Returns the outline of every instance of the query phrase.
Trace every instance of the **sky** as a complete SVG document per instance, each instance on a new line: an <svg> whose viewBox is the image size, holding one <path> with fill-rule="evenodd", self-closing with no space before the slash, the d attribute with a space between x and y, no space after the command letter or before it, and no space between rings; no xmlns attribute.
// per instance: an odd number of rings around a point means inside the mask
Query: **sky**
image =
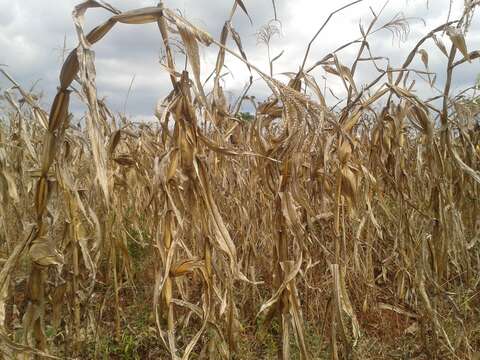
<svg viewBox="0 0 480 360"><path fill-rule="evenodd" d="M79 0L0 0L0 65L23 86L43 93L42 104L47 110L55 94L65 46L69 51L77 45L77 39L72 20L72 10ZM115 111L137 118L151 119L157 101L167 95L170 89L168 76L159 64L163 53L160 35L156 24L134 25L118 24L101 42L94 45L96 59L98 95ZM372 18L372 10L377 13L384 7L378 25L384 24L401 12L410 21L408 39L399 39L386 30L378 31L370 40L372 54L389 58L390 67L398 67L421 37L447 20L450 0L391 0L387 3L383 0L365 0L334 16L314 43L307 61L307 68L339 46L360 36L359 23L366 26ZM350 1L298 0L276 0L277 15L281 23L281 32L271 40L271 55L275 56L283 51L282 55L275 63L273 76L283 81L289 80L282 73L298 71L309 41L331 12ZM249 61L268 73L267 47L258 43L256 33L274 17L271 0L243 0L253 23L238 9L231 23L240 35ZM165 0L165 6L179 11L193 23L219 39L221 30L233 4L233 0ZM224 82L227 97L233 101L248 81L249 75L246 65L227 54ZM456 68L452 93L474 84L480 71L480 64L476 60ZM437 49L432 40L428 41L423 48L429 53L429 70L438 73L436 86L442 88L447 58ZM212 45L201 48L202 80L214 69L218 49ZM110 4L123 11L146 6L154 6L158 2L149 0L110 0ZM480 19L475 17L466 39L469 51L480 49ZM85 27L87 31L108 18L109 14L103 9L92 9L87 12ZM371 64L363 64L358 69L355 79L360 86L375 78L378 74ZM341 83L320 68L313 73L320 84L326 81L336 95L340 96ZM338 53L339 62L349 66L359 48L355 45ZM251 93L259 99L266 98L269 94L267 89L254 74L255 83ZM455 20L461 14L463 0L453 0L450 18ZM417 79L419 95L434 93L422 79ZM418 55L410 67L425 70ZM178 70L184 67L184 59L179 52L176 57ZM0 77L0 90L11 85ZM377 61L379 66L386 69L387 59ZM77 103L72 110L79 113L82 109ZM451 42L444 36L445 45L449 48ZM236 50L234 43L230 41L227 46Z"/></svg>

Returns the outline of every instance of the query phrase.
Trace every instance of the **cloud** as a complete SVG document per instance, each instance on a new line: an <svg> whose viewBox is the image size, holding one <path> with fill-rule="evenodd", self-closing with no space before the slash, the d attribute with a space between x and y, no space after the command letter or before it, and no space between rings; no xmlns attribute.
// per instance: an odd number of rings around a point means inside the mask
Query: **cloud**
<svg viewBox="0 0 480 360"><path fill-rule="evenodd" d="M76 40L71 14L76 1L70 0L55 1L21 0L13 3L9 0L0 0L0 64L8 64L7 71L24 86L28 88L38 81L37 89L45 92L44 103L46 107L52 101L58 81L64 42L69 49L75 48ZM156 24L136 25L117 24L108 36L95 46L98 90L100 97L106 97L109 104L115 111L123 111L130 83L134 79L127 104L127 113L140 118L151 116L157 100L170 92L169 78L159 64L162 52L161 38ZM275 76L284 79L280 73L298 71L308 42L328 16L340 3L314 0L297 0L293 1L277 1L277 11L282 24L282 35L273 39L271 45L272 57L284 51L283 55L275 63ZM399 12L411 19L409 37L404 43L394 39L389 31L383 30L372 36L370 44L373 56L389 56L391 67L398 67L421 36L448 19L449 0L437 0L429 3L425 0L394 0L386 5L378 24L383 24L391 19ZM334 16L315 42L307 61L308 67L339 46L360 36L359 21L366 27L372 18L371 7L377 14L385 3L379 0L365 0ZM265 72L269 71L266 46L257 44L256 31L274 17L270 0L255 1L244 0L252 19L253 25L241 10L237 10L232 22L233 27L239 32L249 60ZM230 12L233 2L208 0L167 0L166 6L177 9L195 24L219 38L222 27ZM239 93L250 76L245 65L231 55L227 55L225 73L230 73L224 78L232 99ZM446 59L431 40L422 47L429 53L429 68L438 73L437 85L442 89L445 76ZM454 90L473 84L480 69L478 61L463 65L455 71ZM204 79L214 68L218 49L214 46L201 49L202 75ZM88 11L86 18L86 28L90 29L105 20L110 15L101 8ZM355 75L360 84L366 83L378 75L372 65L362 64ZM468 36L468 45L471 50L480 48L480 24L475 18ZM109 1L114 6L122 10L144 6L153 6L155 2L147 0L116 1ZM333 89L337 92L342 93L342 84L334 76L326 75L322 68L313 72L321 84L323 76L327 76ZM337 53L341 63L349 65L359 49L356 45ZM266 97L269 91L260 81L256 81L252 91L259 98ZM463 1L457 0L453 4L451 18L458 17L463 5ZM410 67L425 70L418 55ZM176 55L178 69L183 68L184 58L180 53ZM10 86L4 79L0 79L0 89ZM431 92L425 84L419 87L420 91ZM227 45L235 50L236 46L231 40ZM386 61L378 61L379 66L386 67ZM423 18L425 23L415 18ZM447 37L445 43L450 46Z"/></svg>

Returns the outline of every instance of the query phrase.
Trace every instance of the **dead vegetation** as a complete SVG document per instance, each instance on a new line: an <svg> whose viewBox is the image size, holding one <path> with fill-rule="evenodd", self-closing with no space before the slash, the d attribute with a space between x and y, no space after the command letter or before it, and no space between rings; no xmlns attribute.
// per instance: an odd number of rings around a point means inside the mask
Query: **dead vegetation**
<svg viewBox="0 0 480 360"><path fill-rule="evenodd" d="M480 155L479 106L474 87L453 95L451 88L456 68L478 57L480 52L467 50L464 35L477 3L467 0L464 15L432 30L407 54L402 68L380 67L368 46L371 34L388 30L396 36L406 36L408 21L400 16L382 25L376 13L359 38L309 66L309 50L287 84L272 77L275 55L269 53L270 74L264 73L248 60L231 20L235 11L249 12L241 0L235 2L218 41L164 5L122 12L101 1L89 0L75 7L74 16L79 46L70 53L61 70L58 91L49 113L39 106L38 99L3 71L13 85L4 92L5 115L0 125L0 328L2 358L169 358L176 359L323 358L474 359L480 348L479 306L480 226ZM156 22L166 51L164 70L169 72L172 90L157 109L158 124L137 124L114 114L97 96L92 46L117 26ZM270 87L272 96L256 106L254 119L241 117L241 102L249 100L249 85L235 104L228 104L220 82L226 52L238 58ZM425 76L433 84L435 75L429 71L425 42L434 42L448 61L445 85L434 100L415 92L414 76ZM340 78L346 96L332 109L311 71L318 67ZM85 34L83 16L90 7L100 7L113 14L108 21ZM209 69L203 69L198 51L200 46L218 47L217 63L208 83L202 82ZM74 126L68 109L71 96L78 96L87 108L84 127ZM370 61L379 74L363 87L354 81L360 61ZM175 65L172 38L181 43L189 64L189 72ZM341 62L341 50L348 46L358 47L356 60L348 65ZM275 22L262 30L262 41L268 46ZM420 57L426 69L412 69L413 58ZM234 51L226 46L229 36L239 46ZM440 41L445 31L451 42Z"/></svg>

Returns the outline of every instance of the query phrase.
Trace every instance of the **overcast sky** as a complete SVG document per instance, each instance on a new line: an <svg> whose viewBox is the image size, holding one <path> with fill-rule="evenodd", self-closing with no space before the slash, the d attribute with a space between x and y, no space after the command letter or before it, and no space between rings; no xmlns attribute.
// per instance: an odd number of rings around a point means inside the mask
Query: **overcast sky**
<svg viewBox="0 0 480 360"><path fill-rule="evenodd" d="M35 89L44 91L43 103L47 108L51 101L58 83L58 76L61 65L64 40L68 49L74 48L77 41L71 15L76 0L0 0L0 64L6 64L5 69L27 89L36 83ZM122 112L131 80L135 77L126 108L126 113L138 117L151 117L157 100L166 95L170 88L167 76L159 65L161 54L160 36L156 24L132 25L119 24L99 43L95 45L98 93L100 97L106 97L109 105L116 111ZM293 72L298 70L308 42L332 10L339 7L349 1L297 0L276 0L278 17L282 23L281 35L272 39L272 56L285 51L274 67L275 77L287 81L282 72ZM390 21L399 11L410 19L410 32L406 41L395 40L388 31L381 31L371 38L373 56L388 56L392 67L400 65L419 38L447 20L449 0L391 0L386 6L378 25ZM377 12L385 5L385 0L365 0L334 17L315 42L306 65L312 64L345 42L359 37L359 21L366 25L372 18L370 7ZM233 26L241 35L245 50L250 61L267 72L266 46L257 44L256 31L274 17L271 0L243 0L251 16L253 23L239 10L234 17ZM226 0L165 0L166 6L181 11L183 15L218 39L233 2ZM228 55L226 63L230 72L225 78L225 86L233 98L242 89L249 76L245 65ZM454 91L474 84L480 69L478 61L463 65L455 72ZM430 42L423 47L429 52L429 65L432 71L439 72L437 86L442 87L447 58ZM202 78L206 77L214 67L217 50L213 45L206 49L202 49ZM113 0L109 3L121 10L156 5L156 1L146 0ZM475 17L467 39L468 50L480 49L480 23ZM87 31L109 16L102 8L88 11L86 22ZM375 77L376 72L370 64L358 68L357 78L360 85ZM354 46L337 54L341 62L348 65L358 49ZM463 0L454 0L451 18L456 19L462 11ZM267 90L259 84L252 91L260 98L268 95ZM423 70L419 55L411 66ZM323 69L314 73L318 82L322 84ZM0 77L0 89L11 85ZM333 91L340 90L340 85L332 82ZM420 91L429 91L425 84L419 86ZM378 61L381 67L386 69L386 61ZM450 42L445 38L445 43L449 48ZM178 62L178 68L182 67L184 62Z"/></svg>

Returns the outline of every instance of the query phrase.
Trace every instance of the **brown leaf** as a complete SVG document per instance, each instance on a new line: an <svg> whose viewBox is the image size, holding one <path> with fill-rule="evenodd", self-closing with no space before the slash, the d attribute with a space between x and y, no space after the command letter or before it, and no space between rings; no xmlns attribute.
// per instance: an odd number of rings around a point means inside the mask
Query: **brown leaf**
<svg viewBox="0 0 480 360"><path fill-rule="evenodd" d="M178 262L174 265L172 267L170 271L171 276L175 277L179 277L187 274L192 272L195 269L204 266L204 262L202 260L196 259L186 259L188 260L183 260Z"/></svg>
<svg viewBox="0 0 480 360"><path fill-rule="evenodd" d="M114 158L114 161L123 166L131 166L135 165L136 162L135 161L130 155L126 154L121 154Z"/></svg>
<svg viewBox="0 0 480 360"><path fill-rule="evenodd" d="M201 71L199 51L197 40L194 33L192 32L190 28L179 22L177 25L180 34L187 52L188 60L192 69L197 89L206 103L206 98L201 80Z"/></svg>
<svg viewBox="0 0 480 360"><path fill-rule="evenodd" d="M442 40L435 35L432 36L432 37L434 41L437 46L441 51L444 55L448 57L448 53L446 48Z"/></svg>
<svg viewBox="0 0 480 360"><path fill-rule="evenodd" d="M250 21L250 23L253 23L251 18L247 11L247 10L242 0L235 0L236 2L244 12L246 14Z"/></svg>
<svg viewBox="0 0 480 360"><path fill-rule="evenodd" d="M466 60L467 59L470 63L470 59L466 44L465 38L463 34L460 29L453 27L448 27L447 30L447 34L454 45L462 54Z"/></svg>
<svg viewBox="0 0 480 360"><path fill-rule="evenodd" d="M425 49L421 49L417 51L420 54L421 58L422 61L424 65L428 72L429 65L428 67L429 61L428 61L429 59L428 54L426 50Z"/></svg>
<svg viewBox="0 0 480 360"><path fill-rule="evenodd" d="M347 166L348 167L344 167L341 171L342 181L342 194L347 197L354 203L356 202L357 190L357 178L356 176L351 169Z"/></svg>
<svg viewBox="0 0 480 360"><path fill-rule="evenodd" d="M124 12L118 15L113 16L112 19L121 23L130 24L144 24L148 23L157 22L159 18L163 15L163 10L159 7L144 7L146 8L137 9Z"/></svg>
<svg viewBox="0 0 480 360"><path fill-rule="evenodd" d="M64 263L63 256L48 243L44 238L39 238L34 240L29 250L29 255L32 261L40 266L61 265Z"/></svg>
<svg viewBox="0 0 480 360"><path fill-rule="evenodd" d="M345 165L349 160L352 152L352 148L349 141L345 139L341 140L341 144L339 145L338 152L338 156L341 164Z"/></svg>
<svg viewBox="0 0 480 360"><path fill-rule="evenodd" d="M70 91L66 90L59 90L53 102L50 113L48 124L48 131L52 132L58 129L62 126L68 115L69 99L70 95Z"/></svg>

